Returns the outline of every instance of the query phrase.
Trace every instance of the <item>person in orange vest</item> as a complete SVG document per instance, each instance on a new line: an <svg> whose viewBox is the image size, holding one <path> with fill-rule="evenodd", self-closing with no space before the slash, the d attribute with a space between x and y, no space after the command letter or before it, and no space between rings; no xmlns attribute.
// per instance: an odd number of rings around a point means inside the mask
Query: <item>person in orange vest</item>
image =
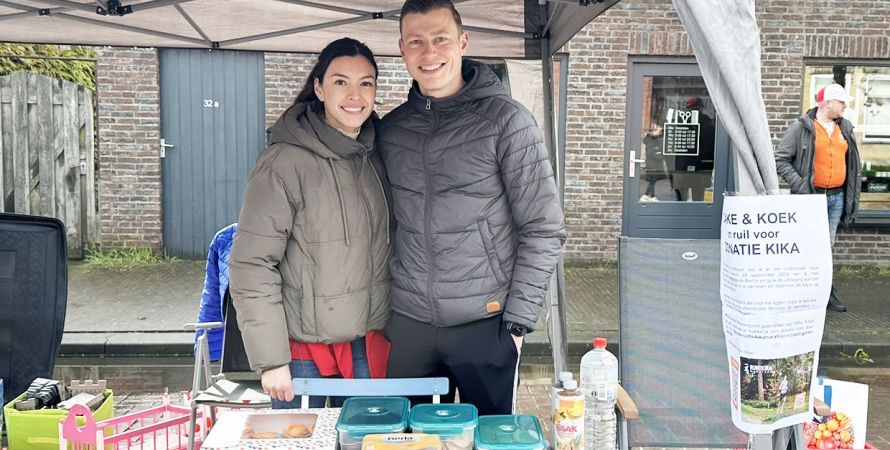
<svg viewBox="0 0 890 450"><path fill-rule="evenodd" d="M861 171L860 158L853 132L853 124L842 117L847 104L854 99L838 84L830 84L816 94L817 106L793 122L786 132L775 153L777 172L789 185L793 194L826 194L830 240L832 248L836 240L837 227L841 222L847 227L852 224L858 208L861 186ZM839 312L847 311L847 307L839 300L832 285L827 308Z"/></svg>

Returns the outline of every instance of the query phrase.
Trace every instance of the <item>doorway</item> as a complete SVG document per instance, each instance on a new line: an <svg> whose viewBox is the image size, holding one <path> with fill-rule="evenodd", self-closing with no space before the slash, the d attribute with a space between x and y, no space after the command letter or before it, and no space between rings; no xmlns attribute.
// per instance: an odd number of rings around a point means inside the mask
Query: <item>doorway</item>
<svg viewBox="0 0 890 450"><path fill-rule="evenodd" d="M648 59L639 61L631 61L629 71L627 119L625 143L625 162L622 236L656 238L718 238L722 195L727 186L730 149L730 141L722 126L702 77L693 59L683 63L674 59L659 60Z"/></svg>

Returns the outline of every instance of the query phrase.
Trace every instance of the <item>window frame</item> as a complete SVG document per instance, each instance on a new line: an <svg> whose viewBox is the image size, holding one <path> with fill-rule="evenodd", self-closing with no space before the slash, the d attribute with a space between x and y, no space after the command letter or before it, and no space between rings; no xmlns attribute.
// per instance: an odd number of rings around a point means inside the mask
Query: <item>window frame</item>
<svg viewBox="0 0 890 450"><path fill-rule="evenodd" d="M804 110L805 106L810 104L810 99L805 98L806 89L802 89L812 80L807 78L807 68L812 67L828 67L836 65L843 65L849 67L855 66L880 67L890 69L890 60L852 59L812 58L804 58L801 70L800 109ZM878 228L890 228L890 209L885 210L871 209L859 209L852 227L857 229ZM890 152L890 139L870 140L866 141L865 135L863 134L862 144L887 144ZM846 80L850 81L849 73ZM890 195L888 195L888 202L890 202ZM863 123L857 126L864 126Z"/></svg>

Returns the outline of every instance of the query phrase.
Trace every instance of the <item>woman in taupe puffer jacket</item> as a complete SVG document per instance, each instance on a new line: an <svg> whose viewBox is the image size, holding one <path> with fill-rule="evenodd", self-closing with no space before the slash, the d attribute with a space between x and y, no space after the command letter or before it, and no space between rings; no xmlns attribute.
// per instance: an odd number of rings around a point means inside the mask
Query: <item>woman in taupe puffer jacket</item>
<svg viewBox="0 0 890 450"><path fill-rule="evenodd" d="M264 390L273 398L273 407L295 407L291 382L292 377L340 376L345 377L384 377L389 345L381 333L389 315L388 296L390 281L387 265L390 256L388 194L383 166L374 146L375 102L377 69L371 50L356 40L345 38L333 42L324 49L295 103L283 114L272 128L271 145L260 155L247 187L230 260L231 291L251 368L261 373ZM325 399L312 399L313 407Z"/></svg>

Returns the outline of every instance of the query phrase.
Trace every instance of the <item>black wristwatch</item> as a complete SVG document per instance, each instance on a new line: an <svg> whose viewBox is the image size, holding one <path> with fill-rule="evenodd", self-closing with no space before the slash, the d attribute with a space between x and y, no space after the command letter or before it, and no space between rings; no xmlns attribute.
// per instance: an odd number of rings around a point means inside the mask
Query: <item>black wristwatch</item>
<svg viewBox="0 0 890 450"><path fill-rule="evenodd" d="M514 336L521 337L532 331L527 327L521 324L510 321L506 321L505 325L508 331Z"/></svg>

